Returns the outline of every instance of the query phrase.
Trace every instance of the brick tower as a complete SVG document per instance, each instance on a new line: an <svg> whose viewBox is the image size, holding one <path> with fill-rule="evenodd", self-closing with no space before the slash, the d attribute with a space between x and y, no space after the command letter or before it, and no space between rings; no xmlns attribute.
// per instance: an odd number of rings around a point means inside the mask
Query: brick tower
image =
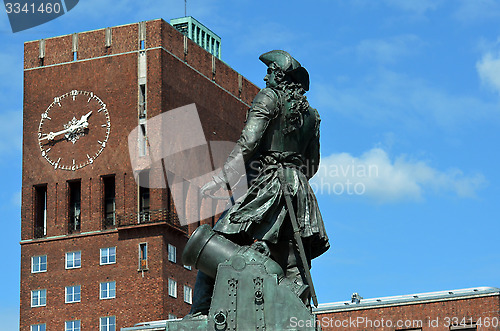
<svg viewBox="0 0 500 331"><path fill-rule="evenodd" d="M113 330L147 320L161 320L188 313L196 273L183 266L180 257L188 235L198 225L180 226L169 189L148 189L137 185L130 164L127 139L130 132L139 125L147 125L147 119L187 104L196 104L205 134L210 133L210 140L236 141L243 125L246 109L259 89L214 56L161 19L63 36L24 43L24 81L23 150L20 330ZM212 218L201 223L213 222Z"/></svg>

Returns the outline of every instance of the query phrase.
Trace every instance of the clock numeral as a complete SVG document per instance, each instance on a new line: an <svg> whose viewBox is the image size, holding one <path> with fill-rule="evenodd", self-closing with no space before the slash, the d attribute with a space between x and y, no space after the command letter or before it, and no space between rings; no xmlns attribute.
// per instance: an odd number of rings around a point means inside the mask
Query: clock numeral
<svg viewBox="0 0 500 331"><path fill-rule="evenodd" d="M47 115L49 114L45 112L41 114L42 119L46 119L51 120L51 118Z"/></svg>
<svg viewBox="0 0 500 331"><path fill-rule="evenodd" d="M90 164L91 163L92 165L93 161L94 161L92 157L90 157L87 153L87 156Z"/></svg>

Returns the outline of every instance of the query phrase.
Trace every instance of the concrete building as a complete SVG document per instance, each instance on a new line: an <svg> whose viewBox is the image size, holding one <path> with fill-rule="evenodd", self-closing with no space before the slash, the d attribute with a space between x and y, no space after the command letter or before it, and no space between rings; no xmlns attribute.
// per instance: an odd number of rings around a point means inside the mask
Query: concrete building
<svg viewBox="0 0 500 331"><path fill-rule="evenodd" d="M204 132L212 140L236 141L243 126L246 110L259 89L214 56L161 19L26 42L24 55L23 169L22 176L20 329L24 331L61 330L114 330L146 320L160 320L184 315L189 311L196 273L182 265L181 254L188 236L198 225L180 226L176 211L184 206L174 206L170 190L140 187L136 182L129 158L128 135L136 127L144 128L144 136L137 138L147 141L147 121L159 114L192 103L196 104ZM147 172L140 173L140 181L148 181ZM214 223L212 217L200 223Z"/></svg>

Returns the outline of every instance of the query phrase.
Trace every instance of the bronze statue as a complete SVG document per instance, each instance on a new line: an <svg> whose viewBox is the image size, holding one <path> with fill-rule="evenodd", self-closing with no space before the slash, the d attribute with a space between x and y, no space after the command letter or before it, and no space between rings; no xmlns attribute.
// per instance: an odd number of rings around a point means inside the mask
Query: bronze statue
<svg viewBox="0 0 500 331"><path fill-rule="evenodd" d="M251 246L278 263L287 279L300 287L312 289L312 282L308 276L311 260L324 253L329 247L329 242L315 196L308 181L316 172L319 165L319 134L320 118L318 112L310 106L304 94L309 88L309 76L307 70L287 52L280 50L274 50L261 55L259 59L267 65L266 87L257 94L247 115L247 121L235 148L228 158L220 174L200 189L203 194L213 193L244 175L237 172L234 163L240 152L242 154L247 170L249 189L234 205L224 212L214 227L214 231L241 246ZM195 285L193 303L189 316L208 315L214 284L213 278L199 271ZM315 301L314 293L304 290L300 298L308 305L311 295Z"/></svg>

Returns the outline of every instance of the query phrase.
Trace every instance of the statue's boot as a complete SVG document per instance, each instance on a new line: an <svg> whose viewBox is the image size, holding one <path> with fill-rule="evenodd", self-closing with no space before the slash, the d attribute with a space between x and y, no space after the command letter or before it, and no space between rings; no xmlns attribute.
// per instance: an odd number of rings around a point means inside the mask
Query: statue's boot
<svg viewBox="0 0 500 331"><path fill-rule="evenodd" d="M193 302L189 314L183 318L186 319L194 318L208 315L209 310L214 289L215 280L201 271L198 271L193 296Z"/></svg>

